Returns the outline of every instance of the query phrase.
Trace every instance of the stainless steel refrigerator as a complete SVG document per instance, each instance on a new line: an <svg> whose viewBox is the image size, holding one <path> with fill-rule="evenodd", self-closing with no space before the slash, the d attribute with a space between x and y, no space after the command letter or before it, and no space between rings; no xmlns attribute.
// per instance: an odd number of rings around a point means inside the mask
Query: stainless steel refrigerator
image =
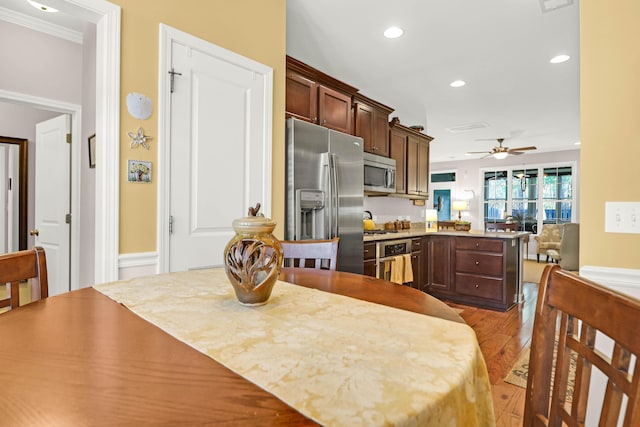
<svg viewBox="0 0 640 427"><path fill-rule="evenodd" d="M286 210L285 239L292 240L324 239L340 237L337 270L363 274L363 142L361 138L346 134L293 118L286 120Z"/></svg>

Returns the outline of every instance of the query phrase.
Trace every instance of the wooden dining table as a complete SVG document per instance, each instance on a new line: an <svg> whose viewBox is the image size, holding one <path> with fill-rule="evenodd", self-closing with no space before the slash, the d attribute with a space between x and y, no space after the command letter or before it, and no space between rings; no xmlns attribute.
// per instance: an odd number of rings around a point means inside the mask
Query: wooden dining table
<svg viewBox="0 0 640 427"><path fill-rule="evenodd" d="M135 308L127 307L92 287L77 290L38 301L0 315L0 425L58 425L62 426L109 425L198 425L204 424L302 426L322 423L305 415L276 396L183 340L177 338L135 312ZM456 312L437 299L411 288L366 276L341 272L283 268L280 277L281 281L329 293L450 321L452 325L465 323ZM148 276L145 280L170 282L179 278L181 273L166 275ZM493 412L486 417L492 420Z"/></svg>

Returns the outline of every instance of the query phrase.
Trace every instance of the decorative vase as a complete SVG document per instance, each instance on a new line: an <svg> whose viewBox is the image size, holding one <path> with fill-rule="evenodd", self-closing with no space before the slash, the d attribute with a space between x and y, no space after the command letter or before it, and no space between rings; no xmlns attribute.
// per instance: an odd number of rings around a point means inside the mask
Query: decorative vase
<svg viewBox="0 0 640 427"><path fill-rule="evenodd" d="M237 299L241 304L254 306L266 304L279 275L283 260L282 247L279 241L271 234L277 224L270 219L262 216L249 216L233 220L233 228L236 234L227 244L224 251L224 263L226 275L234 289ZM250 215L257 212L259 208L259 203L256 209L249 209Z"/></svg>

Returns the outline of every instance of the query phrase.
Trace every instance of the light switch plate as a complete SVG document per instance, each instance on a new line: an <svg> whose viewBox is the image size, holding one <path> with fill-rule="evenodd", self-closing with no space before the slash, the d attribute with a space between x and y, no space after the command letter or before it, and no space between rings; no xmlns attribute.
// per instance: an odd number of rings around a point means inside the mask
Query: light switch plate
<svg viewBox="0 0 640 427"><path fill-rule="evenodd" d="M640 202L605 202L605 232L618 233L640 234Z"/></svg>

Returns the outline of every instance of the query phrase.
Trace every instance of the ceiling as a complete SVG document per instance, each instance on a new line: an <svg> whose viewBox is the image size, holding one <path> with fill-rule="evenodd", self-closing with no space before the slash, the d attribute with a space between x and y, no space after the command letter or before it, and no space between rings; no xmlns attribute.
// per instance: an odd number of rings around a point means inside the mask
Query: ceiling
<svg viewBox="0 0 640 427"><path fill-rule="evenodd" d="M434 140L431 145L431 162L477 159L483 155L466 156L467 151L490 151L498 142L477 139L509 138L503 144L510 148L534 145L539 149L528 153L578 149L575 144L579 139L579 6L576 0L311 0L287 0L287 54L359 89L361 93L395 109L392 114L407 126L421 125ZM81 21L63 13L42 13L22 0L2 0L0 7L36 17L76 31L82 31ZM381 33L392 24L404 28L404 35L396 39L385 39ZM549 64L550 58L561 53L570 54L571 60L560 64ZM459 79L467 82L462 88L451 88L448 83Z"/></svg>
<svg viewBox="0 0 640 427"><path fill-rule="evenodd" d="M579 139L579 5L571 0L329 0L287 0L287 54L359 89L361 93L395 109L394 113L405 126L421 125L434 140L431 145L431 162L477 159L483 155L465 156L466 151L490 151L498 142L476 139L509 138L503 144L510 148L534 145L539 149L528 153L577 149ZM396 39L384 39L382 32L391 25L404 28L404 35ZM548 63L551 58L562 53L570 55L570 60L560 64ZM466 86L454 89L448 85L458 79L466 81ZM454 132L458 127L473 129Z"/></svg>
<svg viewBox="0 0 640 427"><path fill-rule="evenodd" d="M38 19L73 31L82 32L83 23L82 20L61 11L56 13L50 13L42 12L32 6L25 0L2 0L0 3L0 12L16 12L18 17L21 15L25 15L34 19ZM50 0L36 0L40 3L45 4L55 4ZM55 0L55 2L60 2L60 0Z"/></svg>

